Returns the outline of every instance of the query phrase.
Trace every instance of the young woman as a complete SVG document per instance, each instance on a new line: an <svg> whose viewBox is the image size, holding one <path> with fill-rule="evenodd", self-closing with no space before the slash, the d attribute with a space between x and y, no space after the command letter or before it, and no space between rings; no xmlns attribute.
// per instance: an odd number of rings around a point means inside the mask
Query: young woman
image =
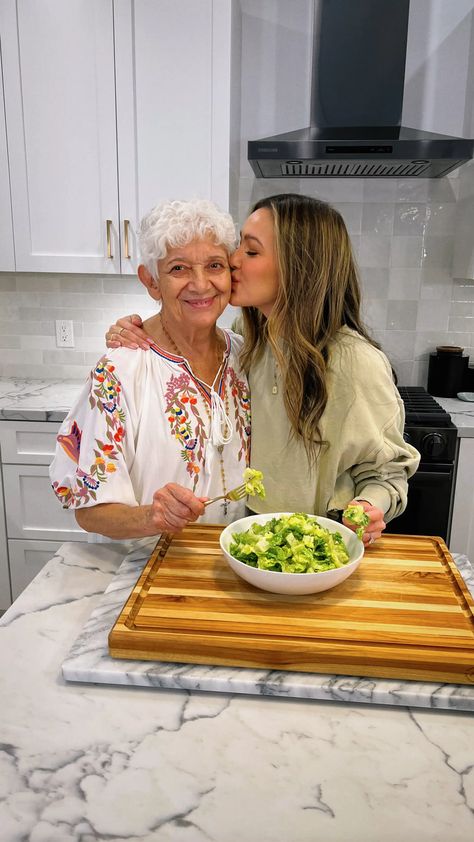
<svg viewBox="0 0 474 842"><path fill-rule="evenodd" d="M258 201L243 226L240 246L231 257L232 277L231 305L242 307L244 343L241 360L248 373L252 404L251 465L264 472L266 499L251 498L247 504L252 511L303 511L338 517L351 501L361 502L370 519L363 538L367 544L379 537L387 522L405 510L407 495L407 481L419 465L419 453L403 439L404 410L388 360L363 327L360 315L360 288L348 233L340 213L323 202L297 194L282 194ZM137 315L132 319L122 319L107 332L107 345L146 343Z"/></svg>

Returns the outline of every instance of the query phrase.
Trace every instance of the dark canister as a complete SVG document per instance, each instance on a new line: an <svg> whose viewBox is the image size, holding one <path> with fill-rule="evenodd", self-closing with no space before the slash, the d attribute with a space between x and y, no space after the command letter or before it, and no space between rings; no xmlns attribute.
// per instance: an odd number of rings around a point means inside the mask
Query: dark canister
<svg viewBox="0 0 474 842"><path fill-rule="evenodd" d="M456 397L457 393L462 391L466 376L468 367L469 357L463 354L463 348L456 346L438 346L435 353L431 353L429 357L428 380L427 390L432 396L449 397Z"/></svg>
<svg viewBox="0 0 474 842"><path fill-rule="evenodd" d="M469 364L467 368L465 373L465 377L463 383L463 391L474 392L474 365Z"/></svg>

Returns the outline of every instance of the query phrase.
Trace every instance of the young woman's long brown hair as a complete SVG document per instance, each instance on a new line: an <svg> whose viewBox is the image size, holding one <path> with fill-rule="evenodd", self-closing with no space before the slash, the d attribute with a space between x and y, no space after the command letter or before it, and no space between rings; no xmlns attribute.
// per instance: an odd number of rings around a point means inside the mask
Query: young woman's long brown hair
<svg viewBox="0 0 474 842"><path fill-rule="evenodd" d="M275 244L279 278L279 287L276 301L268 319L255 308L243 307L245 341L241 360L246 368L262 354L265 342L269 342L282 374L284 402L293 433L302 438L310 460L314 461L322 442L319 423L327 402L326 370L330 344L342 326L352 328L373 345L379 347L366 331L360 317L360 287L349 235L341 215L327 203L300 194L279 194L261 200L254 205L251 212L265 207L272 213L275 227Z"/></svg>

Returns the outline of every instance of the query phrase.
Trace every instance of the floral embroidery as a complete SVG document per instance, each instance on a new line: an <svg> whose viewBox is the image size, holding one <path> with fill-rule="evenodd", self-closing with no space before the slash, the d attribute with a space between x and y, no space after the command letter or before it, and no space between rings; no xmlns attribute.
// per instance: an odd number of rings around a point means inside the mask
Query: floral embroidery
<svg viewBox="0 0 474 842"><path fill-rule="evenodd" d="M58 499L62 504L63 508L69 508L73 500L73 494L71 488L64 486L60 486L56 480L52 485L52 487Z"/></svg>
<svg viewBox="0 0 474 842"><path fill-rule="evenodd" d="M91 373L89 401L90 409L101 418L101 429L92 440L93 450L89 458L85 457L85 449L79 466L81 434L77 420L71 420L71 426L58 435L58 443L75 465L75 478L66 485L63 477L52 486L63 507L75 507L96 502L101 493L100 489L114 473L120 469L127 432L125 413L121 404L122 387L109 358L103 357ZM177 447L181 469L190 479L184 482L196 493L206 469L206 449L209 429L210 397L208 391L194 376L186 365L173 360L172 371L166 383L162 407L165 414L163 420ZM242 469L248 463L250 444L250 404L248 384L227 361L219 389L234 428L232 451L235 460L234 467L242 461Z"/></svg>
<svg viewBox="0 0 474 842"><path fill-rule="evenodd" d="M193 481L193 492L196 488L201 470L205 464L205 447L207 439L205 428L197 406L199 392L188 373L184 372L178 375L173 375L168 382L165 394L165 410L172 435L182 447L181 452L181 457L186 463L186 470ZM194 429L191 423L194 419Z"/></svg>
<svg viewBox="0 0 474 842"><path fill-rule="evenodd" d="M57 438L58 442L66 453L74 462L78 463L80 450L80 445L82 433L76 421L74 421L71 427L70 433L66 435L59 434Z"/></svg>
<svg viewBox="0 0 474 842"><path fill-rule="evenodd" d="M92 385L88 403L92 410L98 410L104 417L106 430L104 440L95 438L94 460L87 473L78 467L76 471L76 483L72 489L65 486L59 486L57 482L53 483L53 489L65 509L72 505L80 505L97 499L97 491L102 483L106 482L109 475L116 471L116 463L123 451L121 445L125 435L125 414L120 405L121 384L114 373L115 368L104 355L91 374ZM77 422L73 421L70 434L58 436L58 441L70 458L78 464L79 459L81 435Z"/></svg>
<svg viewBox="0 0 474 842"><path fill-rule="evenodd" d="M247 466L249 463L251 427L251 410L249 390L248 385L245 381L238 377L234 369L230 366L225 374L228 376L230 392L234 403L235 419L235 427L236 431L240 437L241 445L238 456L239 462L243 457Z"/></svg>
<svg viewBox="0 0 474 842"><path fill-rule="evenodd" d="M205 466L205 450L207 439L204 423L198 408L198 394L202 394L204 400L209 401L209 398L183 366L180 375L172 375L168 382L165 394L165 410L172 434L181 446L181 457L186 463L186 470L193 481L193 491L195 491L202 471ZM244 460L248 465L250 446L250 401L248 387L245 381L239 378L232 367L228 367L224 375L223 390L232 397L234 412L234 429L240 438L241 444L237 460Z"/></svg>

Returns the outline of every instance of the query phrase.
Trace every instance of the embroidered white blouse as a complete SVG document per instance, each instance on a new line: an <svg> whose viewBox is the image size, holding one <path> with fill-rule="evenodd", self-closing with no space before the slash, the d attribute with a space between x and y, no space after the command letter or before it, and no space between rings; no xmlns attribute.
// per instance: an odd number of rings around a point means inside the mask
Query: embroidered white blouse
<svg viewBox="0 0 474 842"><path fill-rule="evenodd" d="M243 472L249 461L250 437L250 404L247 380L239 365L238 357L243 338L226 329L226 349L219 381L213 385L232 426L231 440L220 446L211 442L211 389L195 377L187 361L154 345L147 351L120 348L109 351L95 366L76 403L62 424L57 439L56 453L49 470L54 492L63 506L75 508L113 502L136 506L151 503L154 492L170 481L189 488L198 496L214 497L223 494L223 474L227 491L242 483ZM224 504L220 501L208 507L200 522L228 523L245 515L245 501Z"/></svg>

